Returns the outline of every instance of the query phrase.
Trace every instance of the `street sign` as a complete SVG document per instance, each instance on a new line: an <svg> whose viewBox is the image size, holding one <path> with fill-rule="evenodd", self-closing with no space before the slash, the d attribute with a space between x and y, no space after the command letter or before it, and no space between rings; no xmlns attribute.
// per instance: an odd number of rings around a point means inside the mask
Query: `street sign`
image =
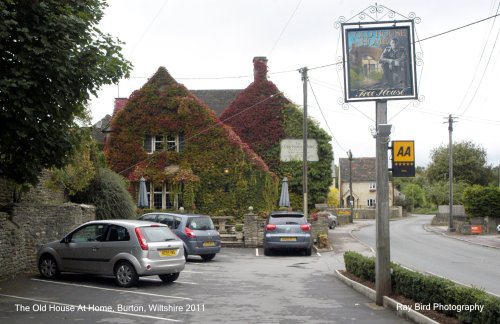
<svg viewBox="0 0 500 324"><path fill-rule="evenodd" d="M415 158L414 141L392 141L392 173L393 177L415 177Z"/></svg>
<svg viewBox="0 0 500 324"><path fill-rule="evenodd" d="M295 161L303 161L303 139L283 139L280 144L281 144L280 157L280 161L284 162ZM307 139L307 161L314 162L319 161L318 150L318 145L316 139Z"/></svg>

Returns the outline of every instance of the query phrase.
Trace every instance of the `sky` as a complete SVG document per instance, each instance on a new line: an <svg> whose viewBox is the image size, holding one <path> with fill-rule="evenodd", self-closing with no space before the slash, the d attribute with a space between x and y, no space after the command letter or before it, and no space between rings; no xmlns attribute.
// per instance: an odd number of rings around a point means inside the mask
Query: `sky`
<svg viewBox="0 0 500 324"><path fill-rule="evenodd" d="M126 97L139 88L162 66L180 83L193 90L210 89L245 89L253 80L253 57L264 56L268 58L269 79L292 101L299 106L303 106L303 86L299 69L306 66L309 70L308 114L315 120L333 137L332 144L336 163L351 150L353 157L375 157L375 141L370 131L375 125L375 102L355 102L348 105L342 104L344 93L343 70L337 66L342 55L341 30L336 24L343 16L348 22L372 21L369 17L361 21L358 14L362 11L379 20L405 19L415 13L416 54L422 61L417 68L418 92L420 100L388 100L388 123L393 126L391 140L414 140L416 166L426 167L430 163L432 150L449 143L448 116L456 117L453 126L453 142L471 141L486 150L488 163L494 166L500 165L500 113L497 101L500 70L500 44L496 44L500 33L500 16L467 26L499 13L500 0L388 1L377 3L359 0L344 1L340 0L108 0L108 7L98 28L124 42L122 53L134 66L129 79L120 80L119 85L104 86L89 105L94 123L113 111L114 97ZM369 8L376 5L386 7L382 13L371 14ZM388 9L397 13L395 18L387 17Z"/></svg>

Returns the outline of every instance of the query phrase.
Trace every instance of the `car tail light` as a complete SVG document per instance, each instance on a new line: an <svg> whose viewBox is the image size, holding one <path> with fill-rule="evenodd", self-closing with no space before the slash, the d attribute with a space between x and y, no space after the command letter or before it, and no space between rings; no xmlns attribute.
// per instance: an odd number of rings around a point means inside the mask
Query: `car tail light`
<svg viewBox="0 0 500 324"><path fill-rule="evenodd" d="M266 229L268 231L272 231L276 230L276 225L274 224L267 224Z"/></svg>
<svg viewBox="0 0 500 324"><path fill-rule="evenodd" d="M186 234L188 238L196 238L196 236L193 231L194 230L189 229L191 228L186 227L185 230L185 234Z"/></svg>
<svg viewBox="0 0 500 324"><path fill-rule="evenodd" d="M140 245L142 250L148 250L148 246L147 241L143 235L140 229L141 228L135 228L135 232Z"/></svg>
<svg viewBox="0 0 500 324"><path fill-rule="evenodd" d="M303 224L301 226L300 224L300 228L303 229L301 230L306 232L310 231L311 228L309 224Z"/></svg>

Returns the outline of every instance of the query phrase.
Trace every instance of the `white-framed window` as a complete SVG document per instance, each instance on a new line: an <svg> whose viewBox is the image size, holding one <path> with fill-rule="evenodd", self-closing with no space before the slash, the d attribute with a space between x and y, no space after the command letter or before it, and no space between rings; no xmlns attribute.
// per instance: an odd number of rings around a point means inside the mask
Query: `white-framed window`
<svg viewBox="0 0 500 324"><path fill-rule="evenodd" d="M375 199L368 199L367 202L367 206L370 207L374 207L376 206L376 202Z"/></svg>
<svg viewBox="0 0 500 324"><path fill-rule="evenodd" d="M173 192L172 188L172 184L168 182L158 183L153 186L151 182L147 182L148 193L147 194L148 201L150 201L151 208L158 209L168 209L177 208L179 205L179 194ZM151 201L151 190L153 195Z"/></svg>
<svg viewBox="0 0 500 324"><path fill-rule="evenodd" d="M166 151L181 152L183 148L184 142L184 138L183 134L171 134L169 135L154 135L156 136L148 135L144 135L143 147L146 152L150 154L159 151Z"/></svg>
<svg viewBox="0 0 500 324"><path fill-rule="evenodd" d="M376 182L371 182L369 185L369 190L371 191L375 191L376 189Z"/></svg>

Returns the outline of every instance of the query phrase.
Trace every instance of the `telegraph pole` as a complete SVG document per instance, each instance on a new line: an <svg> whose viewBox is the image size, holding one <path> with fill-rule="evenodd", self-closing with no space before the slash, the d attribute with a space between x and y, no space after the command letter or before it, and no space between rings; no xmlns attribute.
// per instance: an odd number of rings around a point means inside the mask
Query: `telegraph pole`
<svg viewBox="0 0 500 324"><path fill-rule="evenodd" d="M304 67L299 70L302 76L303 86L303 107L304 111L303 122L303 211L306 218L308 217L308 189L307 185L308 179L307 174L308 170L307 159L307 139L308 135L307 130L307 91L308 71L308 67Z"/></svg>
<svg viewBox="0 0 500 324"><path fill-rule="evenodd" d="M452 136L454 119L457 117L454 117L450 114L448 118L449 143L449 199L449 217L448 232L454 232L455 230L453 224L453 198L454 200L453 193L453 147Z"/></svg>
<svg viewBox="0 0 500 324"><path fill-rule="evenodd" d="M387 101L378 100L376 104L376 176L377 180L376 185L376 262L376 305L383 305L383 296L389 296L391 293L390 253L389 215L389 191L388 158L388 143L391 130L391 125L387 125Z"/></svg>
<svg viewBox="0 0 500 324"><path fill-rule="evenodd" d="M349 193L350 199L349 197L350 212L349 223L353 223L353 210L354 198L352 188L352 154L351 150L348 151L349 169Z"/></svg>

